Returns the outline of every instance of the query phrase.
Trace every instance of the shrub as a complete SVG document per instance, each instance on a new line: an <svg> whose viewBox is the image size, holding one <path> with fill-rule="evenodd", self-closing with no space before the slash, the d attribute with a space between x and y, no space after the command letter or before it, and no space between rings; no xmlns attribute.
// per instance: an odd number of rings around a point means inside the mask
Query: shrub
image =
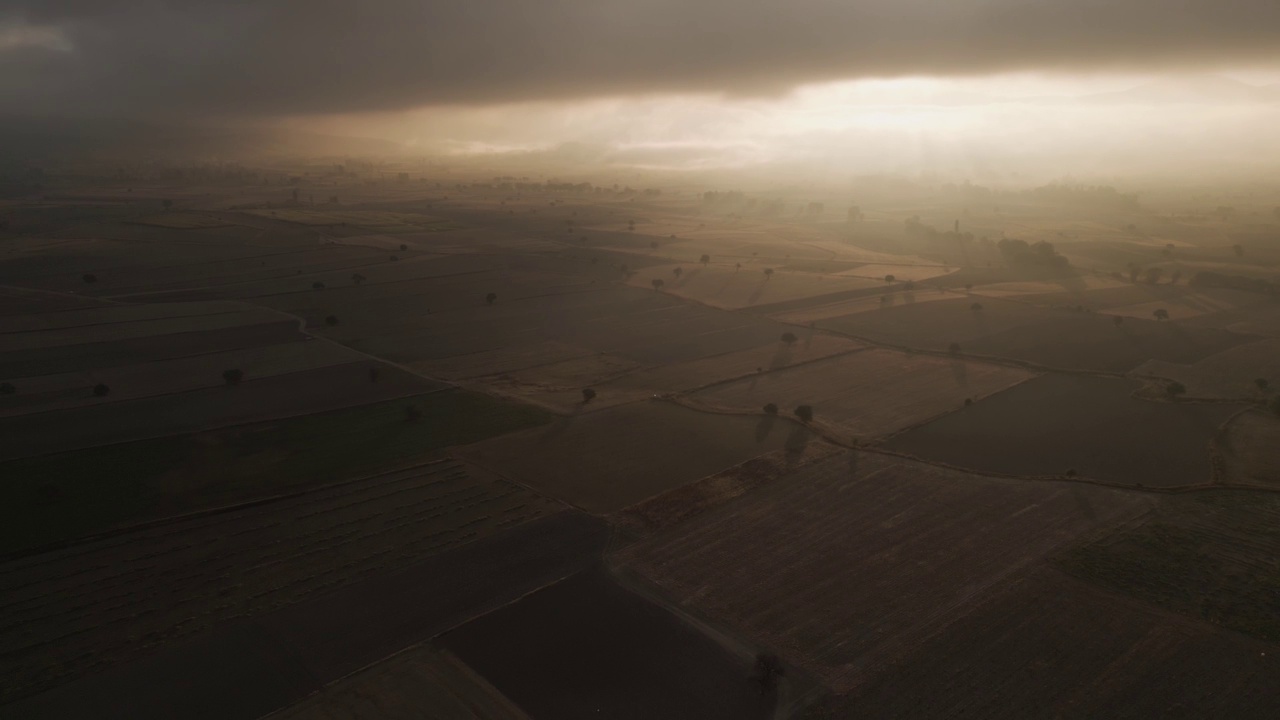
<svg viewBox="0 0 1280 720"><path fill-rule="evenodd" d="M583 402L584 404L588 403L595 398L597 394L595 390L591 388L584 388L582 391Z"/></svg>
<svg viewBox="0 0 1280 720"><path fill-rule="evenodd" d="M330 315L325 318L325 325L332 327L338 325L338 318L334 315Z"/></svg>
<svg viewBox="0 0 1280 720"><path fill-rule="evenodd" d="M104 397L108 395L110 391L109 387L106 384L100 383L94 386L93 391L94 395L98 397Z"/></svg>
<svg viewBox="0 0 1280 720"><path fill-rule="evenodd" d="M0 383L0 395L12 395L16 394L16 389L14 385L8 382L3 382L5 383Z"/></svg>
<svg viewBox="0 0 1280 720"><path fill-rule="evenodd" d="M959 354L961 351L961 345L957 342L951 342L948 348L949 353L954 354Z"/></svg>
<svg viewBox="0 0 1280 720"><path fill-rule="evenodd" d="M782 342L788 345L792 345L798 340L797 336L793 333L788 331L783 333L780 338Z"/></svg>
<svg viewBox="0 0 1280 720"><path fill-rule="evenodd" d="M764 412L769 415L778 415L778 406L774 403L769 403L763 406Z"/></svg>
<svg viewBox="0 0 1280 720"><path fill-rule="evenodd" d="M1180 396L1186 393L1186 388L1182 383L1174 381L1170 383L1166 388L1166 392L1170 397L1175 399Z"/></svg>
<svg viewBox="0 0 1280 720"><path fill-rule="evenodd" d="M325 283L318 281L312 283L312 289L319 290L325 288Z"/></svg>
<svg viewBox="0 0 1280 720"><path fill-rule="evenodd" d="M803 422L808 423L812 421L813 417L813 410L811 406L807 405L800 405L795 410L795 415Z"/></svg>
<svg viewBox="0 0 1280 720"><path fill-rule="evenodd" d="M486 295L485 299L488 305L492 305L496 300L498 296L495 292L491 292Z"/></svg>
<svg viewBox="0 0 1280 720"><path fill-rule="evenodd" d="M238 385L243 380L244 374L242 370L238 369L228 369L223 372L222 376L227 385Z"/></svg>

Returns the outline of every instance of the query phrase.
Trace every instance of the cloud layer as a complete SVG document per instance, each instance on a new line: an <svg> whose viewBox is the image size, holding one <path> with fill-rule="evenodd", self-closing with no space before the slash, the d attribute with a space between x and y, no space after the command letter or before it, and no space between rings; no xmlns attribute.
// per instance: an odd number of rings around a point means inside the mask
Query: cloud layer
<svg viewBox="0 0 1280 720"><path fill-rule="evenodd" d="M774 93L800 84L841 78L962 74L1027 70L1158 69L1280 64L1280 3L1275 0L791 0L350 0L6 0L0 7L0 45L0 112L143 116L278 116L394 110L433 105L474 104L662 92Z"/></svg>

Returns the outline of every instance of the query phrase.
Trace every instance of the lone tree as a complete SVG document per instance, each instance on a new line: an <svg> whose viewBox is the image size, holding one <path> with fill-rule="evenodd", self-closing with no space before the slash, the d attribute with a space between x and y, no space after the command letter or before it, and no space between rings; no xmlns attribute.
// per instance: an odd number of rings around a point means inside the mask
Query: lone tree
<svg viewBox="0 0 1280 720"><path fill-rule="evenodd" d="M891 274L884 275L884 283L893 283L896 279L895 275Z"/></svg>
<svg viewBox="0 0 1280 720"><path fill-rule="evenodd" d="M354 284L359 285L363 283L367 278L361 274L355 272L351 277Z"/></svg>
<svg viewBox="0 0 1280 720"><path fill-rule="evenodd" d="M1113 317L1113 324L1117 327L1121 326L1124 321L1124 317L1118 315Z"/></svg>
<svg viewBox="0 0 1280 720"><path fill-rule="evenodd" d="M774 270L771 268L764 268L763 273L766 277L766 279L770 279L774 273Z"/></svg>
<svg viewBox="0 0 1280 720"><path fill-rule="evenodd" d="M97 282L97 278L95 274L87 273L82 276L82 281L87 284L91 284Z"/></svg>
<svg viewBox="0 0 1280 720"><path fill-rule="evenodd" d="M982 311L983 307L981 303L976 303L971 304L970 309L975 312Z"/></svg>
<svg viewBox="0 0 1280 720"><path fill-rule="evenodd" d="M409 404L405 409L405 418L408 423L417 423L422 419L423 413L421 409L415 405Z"/></svg>
<svg viewBox="0 0 1280 720"><path fill-rule="evenodd" d="M682 275L683 271L681 267L677 267L672 270L674 277L678 278Z"/></svg>
<svg viewBox="0 0 1280 720"><path fill-rule="evenodd" d="M336 326L338 323L338 318L334 315L328 315L325 319L325 324L330 327Z"/></svg>
<svg viewBox="0 0 1280 720"><path fill-rule="evenodd" d="M0 395L8 396L16 394L16 388L12 383L4 382L0 384Z"/></svg>
<svg viewBox="0 0 1280 720"><path fill-rule="evenodd" d="M740 271L742 266L743 265L739 262L735 264L735 272Z"/></svg>
<svg viewBox="0 0 1280 720"><path fill-rule="evenodd" d="M807 405L800 405L795 409L794 413L802 422L807 423L811 422L813 418L813 410L811 406Z"/></svg>
<svg viewBox="0 0 1280 720"><path fill-rule="evenodd" d="M493 292L489 292L485 297L487 305L491 305L497 300L497 294Z"/></svg>
<svg viewBox="0 0 1280 720"><path fill-rule="evenodd" d="M708 266L711 260L710 256L708 254L704 254L700 257L699 261L704 267Z"/></svg>
<svg viewBox="0 0 1280 720"><path fill-rule="evenodd" d="M665 284L664 280L660 278L654 278L651 282L652 286L654 287L655 291L660 291Z"/></svg>
<svg viewBox="0 0 1280 720"><path fill-rule="evenodd" d="M1169 319L1169 315L1167 310L1163 308L1159 308L1153 311L1153 315L1157 320L1162 321Z"/></svg>
<svg viewBox="0 0 1280 720"><path fill-rule="evenodd" d="M93 394L98 397L104 397L108 395L110 391L109 387L106 384L100 383L95 385L93 389Z"/></svg>
<svg viewBox="0 0 1280 720"><path fill-rule="evenodd" d="M954 354L959 354L961 351L961 345L957 342L951 342L948 348L949 353Z"/></svg>
<svg viewBox="0 0 1280 720"><path fill-rule="evenodd" d="M1166 391L1169 397L1176 400L1180 396L1186 393L1186 387L1181 383L1176 381L1171 383L1166 387Z"/></svg>
<svg viewBox="0 0 1280 720"><path fill-rule="evenodd" d="M764 412L769 415L777 415L779 410L777 405L774 403L767 403L763 408Z"/></svg>
<svg viewBox="0 0 1280 720"><path fill-rule="evenodd" d="M583 402L584 404L588 403L595 398L597 394L595 390L591 388L585 388L580 392L582 392Z"/></svg>
<svg viewBox="0 0 1280 720"><path fill-rule="evenodd" d="M406 244L400 244L398 248L402 251L407 251L410 247Z"/></svg>
<svg viewBox="0 0 1280 720"><path fill-rule="evenodd" d="M312 283L311 289L320 290L325 288L325 283L318 281Z"/></svg>
<svg viewBox="0 0 1280 720"><path fill-rule="evenodd" d="M222 376L227 385L237 385L242 382L244 375L242 369L226 369L222 374Z"/></svg>
<svg viewBox="0 0 1280 720"><path fill-rule="evenodd" d="M793 345L798 339L796 335L789 331L782 333L780 338L783 343L789 346Z"/></svg>
<svg viewBox="0 0 1280 720"><path fill-rule="evenodd" d="M1266 391L1269 386L1269 381L1265 378L1259 377L1254 380L1255 385L1262 391Z"/></svg>

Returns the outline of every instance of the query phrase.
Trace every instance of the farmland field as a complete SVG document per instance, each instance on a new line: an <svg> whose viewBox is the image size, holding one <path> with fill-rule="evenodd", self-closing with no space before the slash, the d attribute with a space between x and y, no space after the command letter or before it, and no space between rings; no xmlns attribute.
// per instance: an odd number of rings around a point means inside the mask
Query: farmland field
<svg viewBox="0 0 1280 720"><path fill-rule="evenodd" d="M691 401L701 406L738 412L759 413L766 403L775 403L784 413L801 404L812 405L816 423L862 439L881 437L963 406L966 399L977 399L1035 377L1030 371L955 358L945 358L878 349L868 349L732 382L715 385L692 395Z"/></svg>
<svg viewBox="0 0 1280 720"><path fill-rule="evenodd" d="M442 461L233 513L189 520L177 526L161 526L0 565L5 620L0 631L6 695L124 656L134 655L234 617L273 609L340 586L401 562L428 556L558 510L556 505L503 480L453 461ZM91 647L78 637L87 634L94 638Z"/></svg>
<svg viewBox="0 0 1280 720"><path fill-rule="evenodd" d="M1184 615L1273 642L1280 641L1280 526L1280 498L1275 493L1244 490L1221 490L1167 498L1140 526L1123 528L1065 553L1058 561L1068 572L1112 590L1124 593Z"/></svg>
<svg viewBox="0 0 1280 720"><path fill-rule="evenodd" d="M1038 307L1005 300L965 298L945 301L898 304L881 311L865 312L819 321L819 326L885 343L944 351L952 342L959 343L964 353L1024 360L1049 367L1106 371L1128 371L1151 359L1190 363L1255 338L1222 330L1146 320L1130 319L1117 327L1108 315ZM982 306L978 311L970 307L976 302Z"/></svg>
<svg viewBox="0 0 1280 720"><path fill-rule="evenodd" d="M752 263L739 270L718 265L700 266L654 266L637 273L628 283L634 287L651 290L651 280L663 279L663 292L724 309L733 309L791 301L827 294L876 288L881 285L880 281L863 278L776 270L768 277L763 272L768 266L761 263ZM684 271L677 279L672 272L678 267Z"/></svg>
<svg viewBox="0 0 1280 720"><path fill-rule="evenodd" d="M1280 388L1280 339L1266 339L1233 347L1190 364L1183 364L1155 361L1145 363L1134 370L1134 374L1164 377L1184 383L1189 397L1209 397L1239 399L1254 399L1263 396L1255 380L1260 378Z"/></svg>
<svg viewBox="0 0 1280 720"><path fill-rule="evenodd" d="M224 385L223 371L239 368L247 379L257 379L365 361L362 355L336 344L308 339L297 341L161 361L20 378L7 378L16 388L16 394L0 398L0 416L58 409L184 392ZM106 398L95 397L92 388L99 382L107 384L111 391ZM398 380L403 373L392 369L390 380Z"/></svg>
<svg viewBox="0 0 1280 720"><path fill-rule="evenodd" d="M882 669L876 678L823 710L815 709L810 718L888 717L923 720L937 718L976 717L1009 720L1032 718L1195 718L1214 717L1263 720L1274 715L1275 646L1124 602L1050 570L1041 570L1000 592L915 649L904 660Z"/></svg>
<svg viewBox="0 0 1280 720"><path fill-rule="evenodd" d="M809 467L615 553L615 560L658 583L678 602L725 621L792 662L815 673L837 692L849 692L980 601L985 594L1076 538L1143 512L1151 503L1141 496L1070 484L1032 484L981 477L873 454L849 453Z"/></svg>
<svg viewBox="0 0 1280 720"><path fill-rule="evenodd" d="M472 393L446 390L411 400L398 400L252 425L98 447L0 462L5 501L0 504L0 554L67 540L116 527L195 510L279 494L422 460L441 449L548 422L550 418L544 411ZM412 401L423 413L416 423L405 422L405 406Z"/></svg>
<svg viewBox="0 0 1280 720"><path fill-rule="evenodd" d="M377 717L387 720L409 720L422 717L421 712L430 710L432 720L530 720L527 716L476 673L450 653L434 645L423 645L393 656L323 689L318 693L269 717L273 720L358 720Z"/></svg>
<svg viewBox="0 0 1280 720"><path fill-rule="evenodd" d="M1223 466L1223 482L1259 485L1275 488L1280 486L1280 432L1280 418L1269 412L1254 410L1236 416L1227 425L1219 444Z"/></svg>
<svg viewBox="0 0 1280 720"><path fill-rule="evenodd" d="M743 720L772 718L775 698L759 692L750 685L751 658L735 655L670 614L618 586L605 571L597 570L575 575L442 636L441 642L534 718L585 720L593 718L696 720L712 719Z"/></svg>
<svg viewBox="0 0 1280 720"><path fill-rule="evenodd" d="M336 410L441 390L441 384L374 361L363 360L265 377L249 378L234 386L206 381L197 389L154 395L143 392L138 397L111 402L93 396L91 387L80 394L78 406L16 415L0 415L0 460L162 436L205 431L227 426ZM370 382L370 371L378 371L378 382ZM220 371L214 370L210 377L221 381ZM145 387L149 379L142 377L136 380Z"/></svg>
<svg viewBox="0 0 1280 720"><path fill-rule="evenodd" d="M1048 374L1021 384L891 438L885 446L897 451L976 470L1020 475L1060 476L1072 470L1084 477L1121 484L1166 487L1207 484L1213 481L1208 448L1220 425L1241 409L1239 405L1160 402L1132 398L1137 383L1124 379Z"/></svg>
<svg viewBox="0 0 1280 720"><path fill-rule="evenodd" d="M89 717L126 720L169 720L173 717L250 720L299 700L337 680L598 561L606 536L599 523L579 514L560 512L479 536L463 534L461 545L430 548L445 538L417 535L413 530L424 526L411 522L405 529L427 549L415 557L395 554L396 548L364 534L379 527L381 519L355 511L355 516L315 518L331 529L318 535L302 566L339 574L320 579L273 569L272 560L288 559L294 541L268 528L275 524L269 515L256 521L268 535L243 535L231 542L259 564L250 577L260 590L282 589L286 603L263 611L219 596L243 592L234 573L213 583L219 595L188 595L187 581L204 573L184 562L167 580L150 574L146 556L136 556L140 569L120 579L135 592L120 611L140 602L193 620L175 627L180 633L204 619L214 619L211 631L193 627L186 637L129 635L129 616L121 623L117 609L104 618L82 617L104 660L112 661L108 669L63 684L0 709L0 716L20 718ZM95 663L95 655L79 655L72 666L26 667L19 679L38 687L48 674L65 676ZM367 555L367 560L336 569L326 558L327 552L349 549ZM295 600L287 597L293 584L316 590ZM275 536L283 542L250 549L254 541ZM429 503L416 503L411 512L430 513ZM54 642L86 642L58 634ZM266 602L283 598L267 594L256 599ZM129 703L113 702L121 696L132 698ZM153 586L160 596L146 598ZM26 651L47 649L38 644Z"/></svg>
<svg viewBox="0 0 1280 720"><path fill-rule="evenodd" d="M504 437L500 441L476 443L461 450L462 456L548 494L595 512L611 512L776 449L801 450L814 435L797 423L781 418L764 419L703 413L666 402L646 402L558 418L547 426Z"/></svg>

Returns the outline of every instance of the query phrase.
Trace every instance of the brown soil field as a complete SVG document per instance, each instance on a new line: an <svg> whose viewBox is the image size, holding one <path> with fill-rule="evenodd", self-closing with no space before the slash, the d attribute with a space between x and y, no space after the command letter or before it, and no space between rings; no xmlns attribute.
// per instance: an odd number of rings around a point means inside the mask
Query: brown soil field
<svg viewBox="0 0 1280 720"><path fill-rule="evenodd" d="M89 717L128 720L169 720L175 717L214 720L252 720L298 701L337 680L597 562L608 535L601 523L579 514L562 512L464 542L460 545L350 578L288 604L213 624L208 630L137 653L135 657L0 708L0 717L29 718ZM162 607L198 616L203 609L227 605L215 595L160 597ZM265 550L287 553L295 539L285 537ZM333 538L358 534L359 524L336 528ZM398 548L374 539L371 549L393 554ZM178 575L199 572L184 563ZM223 581L222 589L236 586L234 577ZM142 635L128 643L155 641ZM440 539L413 533L427 543ZM94 661L95 656L81 656L76 662ZM134 580L147 593L146 580ZM107 626L121 636L129 631ZM69 666L50 669L67 674ZM300 579L290 573L283 582ZM323 545L315 554L329 552Z"/></svg>
<svg viewBox="0 0 1280 720"><path fill-rule="evenodd" d="M427 395L186 435L174 435L0 462L0 472L7 480L0 487L0 554L26 551L164 517L274 496L435 458L447 448L546 423L550 414L537 408L457 390L444 390ZM416 422L407 422L405 408L412 405L422 413Z"/></svg>
<svg viewBox="0 0 1280 720"><path fill-rule="evenodd" d="M140 224L175 229L191 229L223 227L230 224L216 216L185 212L177 212L146 216L132 221Z"/></svg>
<svg viewBox="0 0 1280 720"><path fill-rule="evenodd" d="M5 354L49 348L187 333L222 330L235 327L267 324L289 320L288 316L268 309L243 306L229 311L206 313L198 311L192 315L173 314L163 317L113 322L107 320L66 327L54 327L4 333ZM173 308L174 312L181 313L180 308Z"/></svg>
<svg viewBox="0 0 1280 720"><path fill-rule="evenodd" d="M288 319L248 325L236 325L219 329L190 332L183 332L175 326L171 334L144 336L124 339L7 351L0 353L0 377L17 378L60 373L82 372L268 346L305 339L296 320Z"/></svg>
<svg viewBox="0 0 1280 720"><path fill-rule="evenodd" d="M935 289L923 289L907 292L901 291L901 285L884 286L883 293L815 306L770 313L770 317L779 321L800 325L808 325L816 322L858 313L881 311L905 303L917 303L956 299L956 294Z"/></svg>
<svg viewBox="0 0 1280 720"><path fill-rule="evenodd" d="M1128 371L1151 359L1188 363L1253 339L1248 336L1210 328L1185 326L1179 323L1132 319L1117 328L1109 316L1035 306L991 298L980 299L981 311L972 310L973 298L946 301L898 304L880 311L864 312L818 322L819 326L885 343L945 351L953 341L961 344L962 352L1022 360L1050 367L1119 372Z"/></svg>
<svg viewBox="0 0 1280 720"><path fill-rule="evenodd" d="M428 644L405 651L326 687L318 693L287 708L265 717L271 720L361 720L366 717L383 720L419 720L427 716L435 720L529 720L527 715L452 654L437 646Z"/></svg>
<svg viewBox="0 0 1280 720"><path fill-rule="evenodd" d="M1122 719L1218 717L1261 720L1274 716L1276 646L1137 606L1046 569L1022 579L966 614L897 663L872 670L879 675L850 694L810 713L809 718L884 718L919 719L978 717L1005 720L1032 718L1107 718Z"/></svg>
<svg viewBox="0 0 1280 720"><path fill-rule="evenodd" d="M759 305L769 305L833 293L867 289L883 285L881 281L864 278L780 270L775 268L771 278L762 272L769 266L764 263L749 263L739 270L721 265L655 266L636 273L627 283L634 287L652 290L652 279L662 279L665 284L661 292L685 298L716 307L727 309L735 309ZM678 279L673 274L673 270L678 267L684 271Z"/></svg>
<svg viewBox="0 0 1280 720"><path fill-rule="evenodd" d="M188 433L291 416L311 414L410 396L441 389L443 385L375 361L362 360L264 377L249 377L234 388L223 383L209 383L210 387L163 395L145 396L113 402L94 402L94 397L78 407L0 417L0 459L10 459L160 436ZM378 382L371 382L369 373L375 367L379 373ZM148 383L144 376L137 382Z"/></svg>
<svg viewBox="0 0 1280 720"><path fill-rule="evenodd" d="M0 318L0 335L31 333L37 336L43 333L102 325L127 327L132 324L163 320L262 311L246 304L231 302L156 303L138 304L107 303L92 299L92 306L88 307ZM39 293L46 297L69 297L50 293Z"/></svg>
<svg viewBox="0 0 1280 720"><path fill-rule="evenodd" d="M804 403L813 406L816 423L845 437L851 435L862 440L881 437L963 406L967 398L978 399L1035 377L1034 373L1019 369L960 359L921 355L881 349L868 349L711 387L692 395L690 402L715 409L758 414L766 403L775 403L784 414Z"/></svg>
<svg viewBox="0 0 1280 720"><path fill-rule="evenodd" d="M1218 445L1223 464L1222 468L1223 480L1228 483L1251 484L1272 487L1280 487L1280 418L1269 412L1255 410L1238 415L1230 421Z"/></svg>
<svg viewBox="0 0 1280 720"><path fill-rule="evenodd" d="M4 662L5 696L141 653L178 637L199 632L229 618L274 609L416 558L426 557L557 510L557 505L481 470L446 460L272 503L138 531L0 564L0 585L4 586L0 655Z"/></svg>
<svg viewBox="0 0 1280 720"><path fill-rule="evenodd" d="M1115 483L1161 487L1204 485L1213 481L1209 447L1220 425L1242 408L1237 404L1151 401L1130 397L1138 387L1137 382L1115 378L1047 374L986 398L969 406L893 437L885 444L888 448L916 456L976 470L1030 476L1061 476L1072 470L1084 477Z"/></svg>
<svg viewBox="0 0 1280 720"><path fill-rule="evenodd" d="M463 279L458 286L470 288L454 295L454 305L441 308L425 305L422 299L387 297L375 303L336 309L342 324L335 328L322 328L317 331L342 343L397 362L422 362L446 358L448 367L457 365L456 357L495 351L503 348L540 347L549 341L618 356L643 365L660 365L753 348L775 342L789 326L760 318L739 316L720 310L694 305L648 291L620 287L583 290L578 287L508 300L498 286L499 300L489 307L483 300L489 286ZM317 316L332 306L328 295L315 299ZM385 309L398 308L392 315Z"/></svg>
<svg viewBox="0 0 1280 720"><path fill-rule="evenodd" d="M667 402L649 402L615 407L557 419L548 426L503 437L500 441L478 443L459 450L465 457L539 490L594 512L611 512L771 451L790 448L799 453L814 435L797 423L778 417L767 423L758 418L703 413Z"/></svg>
<svg viewBox="0 0 1280 720"><path fill-rule="evenodd" d="M759 693L749 682L752 658L734 654L669 613L618 586L603 569L573 576L443 635L440 641L533 717L578 720L592 718L692 720L774 718L775 695Z"/></svg>
<svg viewBox="0 0 1280 720"><path fill-rule="evenodd" d="M1188 365L1157 361L1146 362L1133 371L1138 375L1151 375L1178 381L1185 385L1188 397L1201 397L1257 400L1263 396L1254 381L1261 377L1280 389L1280 339L1266 339L1233 347Z"/></svg>
<svg viewBox="0 0 1280 720"><path fill-rule="evenodd" d="M1127 594L1186 616L1280 644L1280 501L1274 492L1251 490L1219 490L1167 498L1139 525L1124 527L1062 554L1057 563L1072 574L1116 592Z"/></svg>
<svg viewBox="0 0 1280 720"><path fill-rule="evenodd" d="M851 452L802 470L614 553L614 560L660 584L677 602L724 621L798 666L810 670L838 693L853 690L981 602L985 594L1075 539L1143 512L1151 503L1141 496L1076 484L1018 482L983 477L873 454Z"/></svg>
<svg viewBox="0 0 1280 720"><path fill-rule="evenodd" d="M20 318L30 315L103 307L105 302L93 298L57 293L29 290L12 287L0 287L0 319Z"/></svg>
<svg viewBox="0 0 1280 720"><path fill-rule="evenodd" d="M895 278L896 282L917 281L944 277L952 272L955 268L934 264L900 264L870 263L839 272L837 275L864 278L882 282L884 277L892 274Z"/></svg>
<svg viewBox="0 0 1280 720"><path fill-rule="evenodd" d="M1270 302L1262 302L1252 306L1224 311L1206 317L1192 318L1185 323L1189 326L1221 328L1239 333L1258 335L1274 338L1280 338L1280 303Z"/></svg>
<svg viewBox="0 0 1280 720"><path fill-rule="evenodd" d="M184 392L226 385L221 373L229 369L240 369L248 379L257 379L364 361L363 356L335 343L308 338L298 341L149 363L95 369L77 372L8 379L18 391L15 395L0 397L0 416L38 412ZM100 382L112 388L109 396L101 398L93 396L93 387Z"/></svg>
<svg viewBox="0 0 1280 720"><path fill-rule="evenodd" d="M656 367L644 367L625 359L606 355L592 355L543 364L479 379L487 387L566 412L572 412L582 404L581 388L590 387L599 393L592 403L593 407L614 405L648 399L654 396L699 388L715 382L777 370L814 360L863 348L861 344L842 338L801 330L796 333L800 339L791 347L778 342L751 349Z"/></svg>

